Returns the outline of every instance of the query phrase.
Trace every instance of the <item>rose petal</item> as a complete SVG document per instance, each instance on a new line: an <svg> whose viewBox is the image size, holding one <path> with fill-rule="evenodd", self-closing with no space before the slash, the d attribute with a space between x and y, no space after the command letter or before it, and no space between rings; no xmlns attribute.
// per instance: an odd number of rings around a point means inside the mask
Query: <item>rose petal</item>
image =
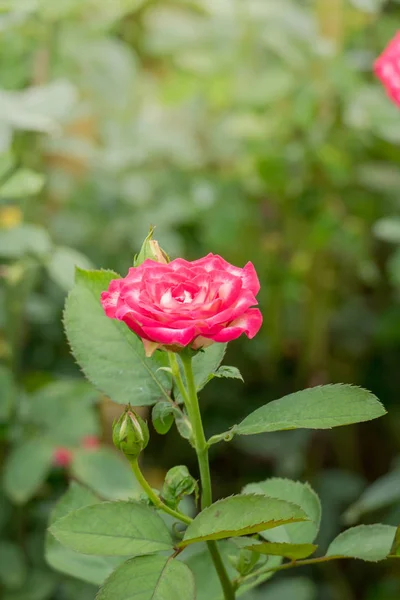
<svg viewBox="0 0 400 600"><path fill-rule="evenodd" d="M181 346L187 346L192 341L196 334L195 328L191 327L180 329L172 329L168 327L150 327L144 326L143 331L149 340L163 344L177 344Z"/></svg>
<svg viewBox="0 0 400 600"><path fill-rule="evenodd" d="M244 314L231 323L228 327L222 329L219 333L209 336L212 339L216 342L229 342L239 337L243 333L245 333L249 339L253 338L259 330L262 324L262 316L260 310L252 307Z"/></svg>
<svg viewBox="0 0 400 600"><path fill-rule="evenodd" d="M101 293L101 303L106 315L111 318L115 318L115 312L118 302L120 294L121 283L123 282L123 279L115 279L110 282L108 290Z"/></svg>

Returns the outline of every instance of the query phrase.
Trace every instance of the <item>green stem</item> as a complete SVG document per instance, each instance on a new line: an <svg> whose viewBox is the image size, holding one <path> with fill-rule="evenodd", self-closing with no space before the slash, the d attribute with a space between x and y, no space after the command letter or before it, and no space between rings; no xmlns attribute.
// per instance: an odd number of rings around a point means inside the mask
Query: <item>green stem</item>
<svg viewBox="0 0 400 600"><path fill-rule="evenodd" d="M137 458L136 458L129 461L133 472L135 474L136 478L143 489L155 506L157 508L167 513L173 517L189 525L193 519L179 512L172 509L163 502L155 493L143 475L139 466Z"/></svg>
<svg viewBox="0 0 400 600"><path fill-rule="evenodd" d="M208 455L208 445L205 437L194 377L192 367L192 357L184 351L180 355L184 370L187 386L185 394L181 393L185 400L186 406L193 429L194 444L198 460L201 484L201 508L203 510L212 504L212 499L211 480ZM227 572L217 545L216 541L208 541L207 545L221 584L223 591L225 600L235 600L235 591ZM177 381L178 389L181 384Z"/></svg>
<svg viewBox="0 0 400 600"><path fill-rule="evenodd" d="M236 583L237 587L242 584L255 577L266 574L272 572L276 572L298 567L309 565L317 564L348 557L344 556L332 556L328 557L325 556L321 557L313 558L300 561L295 561L291 562L275 567L265 568L261 568L253 572L248 575L240 577L236 579Z"/></svg>

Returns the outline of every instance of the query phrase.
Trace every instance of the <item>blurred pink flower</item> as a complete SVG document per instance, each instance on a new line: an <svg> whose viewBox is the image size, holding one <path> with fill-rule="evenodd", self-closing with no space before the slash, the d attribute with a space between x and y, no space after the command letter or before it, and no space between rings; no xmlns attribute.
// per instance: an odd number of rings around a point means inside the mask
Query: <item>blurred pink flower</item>
<svg viewBox="0 0 400 600"><path fill-rule="evenodd" d="M82 440L82 444L81 444L84 449L90 450L94 450L99 448L100 444L100 442L97 436L93 435L86 435Z"/></svg>
<svg viewBox="0 0 400 600"><path fill-rule="evenodd" d="M69 466L72 460L73 454L71 450L65 447L59 447L54 450L53 455L53 463L57 466L65 468Z"/></svg>
<svg viewBox="0 0 400 600"><path fill-rule="evenodd" d="M396 105L400 106L400 32L398 32L375 62L374 65L374 71L376 75L382 82L388 95Z"/></svg>

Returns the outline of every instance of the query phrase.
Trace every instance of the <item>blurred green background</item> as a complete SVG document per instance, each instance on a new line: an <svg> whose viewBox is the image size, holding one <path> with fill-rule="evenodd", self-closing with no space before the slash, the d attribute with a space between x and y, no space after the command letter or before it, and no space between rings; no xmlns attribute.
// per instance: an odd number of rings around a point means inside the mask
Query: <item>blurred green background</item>
<svg viewBox="0 0 400 600"><path fill-rule="evenodd" d="M260 306L265 319L261 332L251 343L245 338L231 344L225 362L240 367L246 383L215 379L201 395L207 434L223 431L260 405L285 393L320 383L350 382L370 388L384 403L390 415L376 422L324 432L295 431L252 437L213 447L212 462L215 497L230 495L246 483L273 475L308 480L319 493L325 510L319 541L321 551L345 525L374 522L398 524L400 520L400 195L400 113L371 74L373 61L400 27L400 1L373 0L0 0L0 454L3 469L0 496L0 597L5 600L94 600L96 587L60 573L50 549L44 559L44 537L50 512L71 478L81 480L108 499L132 494L130 473L109 444L111 416L120 412L83 380L70 354L62 328L62 306L72 285L74 266L111 268L125 275L151 224L157 226L156 237L170 255L196 259L211 251L240 266L251 259L261 278ZM253 598L269 600L397 600L400 596L400 572L389 562L375 566L351 561L278 576ZM143 462L149 478L156 487L169 467L184 462L196 476L195 457L175 431L163 438L154 432ZM54 464L54 450L61 446L69 449L73 460L68 470ZM93 435L102 440L99 448L93 447Z"/></svg>

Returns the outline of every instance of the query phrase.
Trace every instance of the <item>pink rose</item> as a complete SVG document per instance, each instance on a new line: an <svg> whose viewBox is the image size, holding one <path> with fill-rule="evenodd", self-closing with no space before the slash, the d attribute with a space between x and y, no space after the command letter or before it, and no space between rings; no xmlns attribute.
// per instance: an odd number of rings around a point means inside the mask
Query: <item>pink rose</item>
<svg viewBox="0 0 400 600"><path fill-rule="evenodd" d="M233 266L217 255L210 254L203 258L192 262L178 258L167 264L163 264L147 259L140 266L131 268L126 277L110 281L109 289L101 294L101 302L108 317L124 321L132 331L142 338L147 356L151 356L155 349L161 346L171 350L176 350L189 345L195 349L208 346L214 342L227 342L237 338L244 332L250 339L259 331L262 321L262 316L259 310L253 307L258 304L256 298L260 285L254 266L249 262L242 268Z"/></svg>
<svg viewBox="0 0 400 600"><path fill-rule="evenodd" d="M376 61L374 65L374 71L376 75L382 82L388 95L394 103L400 106L400 31L396 35Z"/></svg>

